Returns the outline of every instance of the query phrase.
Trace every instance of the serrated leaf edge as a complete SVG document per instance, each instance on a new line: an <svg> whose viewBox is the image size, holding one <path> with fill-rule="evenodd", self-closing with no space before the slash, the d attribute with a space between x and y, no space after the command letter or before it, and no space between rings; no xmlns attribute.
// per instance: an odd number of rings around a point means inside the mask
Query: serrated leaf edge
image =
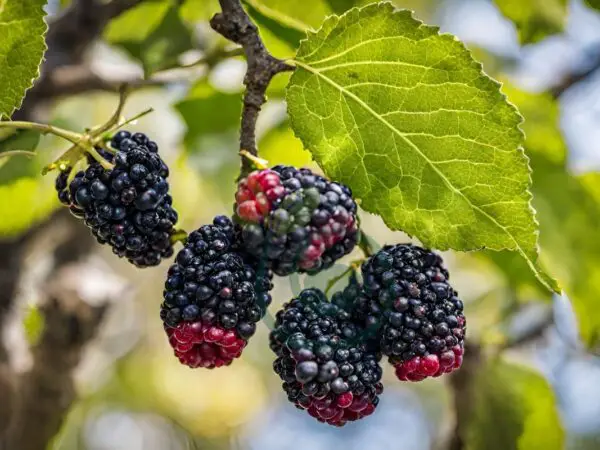
<svg viewBox="0 0 600 450"><path fill-rule="evenodd" d="M430 29L442 39L449 39L458 43L480 73L492 86L496 87L499 97L507 103L518 120L516 125L521 137L521 145L516 149L526 166L528 179L528 187L525 198L535 226L534 234L536 243L533 249L536 256L535 261L522 247L513 235L497 222L495 218L471 203L469 199L460 194L471 206L489 219L506 233L515 244L517 252L523 257L542 285L553 292L560 293L561 289L557 282L543 271L539 264L539 222L536 216L537 212L532 204L533 195L530 189L533 182L530 160L524 149L523 145L525 138L525 134L521 126L524 120L518 109L501 90L503 84L486 74L481 63L472 57L472 52L455 36L449 33L439 33L439 27L428 25L414 16L414 11L396 8L390 1L384 1L350 9L341 15L332 14L326 18L317 30L306 29L307 38L301 40L297 51L297 55L308 40L312 37L323 35L323 42L327 39L331 31L335 28L342 18L352 13L365 11L370 9L387 10L391 14L405 14L420 27L425 27ZM327 78L318 74L313 68L295 59L291 63L320 77L330 84L333 82ZM304 140L297 134L294 124L295 120L290 114L290 121L293 133L308 148ZM483 246L460 251L473 251L482 250L487 248ZM293 79L293 74L286 88L286 99ZM385 218L381 216L385 223L390 229L394 229ZM437 248L443 251L453 249L449 246ZM448 184L446 177L440 174L443 180ZM336 84L335 88L342 88ZM406 231L400 230L410 236ZM359 99L359 103L365 103ZM353 93L348 94L356 97ZM312 54L317 51L313 50Z"/></svg>
<svg viewBox="0 0 600 450"><path fill-rule="evenodd" d="M42 52L42 56L37 66L36 72L26 87L20 100L15 106L7 115L9 118L16 111L20 109L22 105L27 93L33 86L35 81L40 77L41 73L41 66L45 59L44 55L48 49L46 41L46 36L48 29L48 24L45 19L47 15L42 4L40 8L42 11L42 20L44 24L44 29L41 36L43 43ZM1 113L0 112L0 120L4 114Z"/></svg>

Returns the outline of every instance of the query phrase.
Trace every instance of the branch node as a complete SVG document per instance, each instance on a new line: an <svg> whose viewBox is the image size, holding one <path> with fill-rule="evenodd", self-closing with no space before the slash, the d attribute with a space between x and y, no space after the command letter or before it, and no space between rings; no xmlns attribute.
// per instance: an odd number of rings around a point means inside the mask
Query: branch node
<svg viewBox="0 0 600 450"><path fill-rule="evenodd" d="M241 125L240 148L255 156L257 155L256 137L255 133L258 116L262 106L266 101L266 90L273 77L280 72L295 70L294 68L283 61L272 56L265 47L257 27L251 20L241 5L240 0L219 0L221 7L221 12L214 15L210 21L211 28L229 40L242 46L247 60L247 69L244 80L246 91L244 95ZM251 170L251 162L246 158L242 157L242 176Z"/></svg>

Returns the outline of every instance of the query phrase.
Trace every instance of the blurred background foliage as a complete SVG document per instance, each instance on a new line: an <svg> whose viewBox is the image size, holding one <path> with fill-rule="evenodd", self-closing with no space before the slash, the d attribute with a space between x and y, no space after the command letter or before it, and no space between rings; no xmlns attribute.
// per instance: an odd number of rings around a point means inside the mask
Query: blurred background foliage
<svg viewBox="0 0 600 450"><path fill-rule="evenodd" d="M490 75L504 82L503 91L521 111L532 172L534 201L540 224L540 242L543 265L561 282L566 295L554 298L539 284L520 258L507 252L446 253L455 286L466 303L470 337L479 344L481 357L466 415L468 449L600 449L600 292L600 70L564 91L559 87L600 62L600 2L593 0L394 0L398 7L415 10L417 18L462 38ZM213 372L183 368L172 355L157 317L166 265L137 272L102 248L94 249L130 285L132 296L116 303L98 339L92 345L76 376L80 399L51 447L55 450L76 449L328 449L340 444L349 449L442 449L454 430L454 411L451 382L432 380L414 386L398 383L387 367L387 385L380 410L366 421L331 430L288 405L271 368L273 358L267 347L268 327L262 326L241 359L229 368ZM151 134L171 166L171 182L183 229L192 229L230 211L240 161L236 153L245 63L206 22L218 9L217 0L148 0L111 22L88 59L94 71L112 80L138 74L150 81L130 99L124 113L128 117L151 105L156 112L137 121L131 128ZM40 169L65 147L55 138L23 132L0 136L0 151L39 149L37 157L0 160L0 235L4 240L18 236L50 216L58 207L51 177L40 177ZM305 29L317 29L325 16L367 3L362 0L243 0L259 27L267 47L278 57L292 57ZM278 75L269 89L269 101L260 118L258 129L260 156L272 162L317 168L289 127L284 100L287 75ZM107 93L87 93L52 102L43 113L48 121L76 131L104 121L115 107L117 96ZM325 286L326 278L295 277L277 280L272 312L302 286ZM408 237L387 229L378 217L362 214L362 226L378 244L408 241ZM43 326L35 314L36 292L23 290L21 334L30 338ZM70 1L50 1L48 12L57 15ZM541 330L534 340L524 339L537 326ZM35 274L37 262L31 259L27 269ZM360 255L348 255L346 264ZM341 274L345 265L333 269Z"/></svg>

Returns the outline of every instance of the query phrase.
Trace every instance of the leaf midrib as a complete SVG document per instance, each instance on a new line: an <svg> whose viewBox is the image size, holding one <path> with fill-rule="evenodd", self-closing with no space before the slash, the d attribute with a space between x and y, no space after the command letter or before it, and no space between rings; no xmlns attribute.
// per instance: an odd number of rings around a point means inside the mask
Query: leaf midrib
<svg viewBox="0 0 600 450"><path fill-rule="evenodd" d="M380 115L359 97L344 88L333 80L326 76L320 71L298 60L292 61L299 67L321 78L326 82L353 100L407 143L440 177L449 189L457 194L467 202L470 206L481 214L502 231L512 240L516 247L517 252L523 257L534 272L541 283L551 291L555 290L538 274L538 270L535 263L531 259L512 233L492 216L471 201L463 192L456 188L428 157L408 138Z"/></svg>

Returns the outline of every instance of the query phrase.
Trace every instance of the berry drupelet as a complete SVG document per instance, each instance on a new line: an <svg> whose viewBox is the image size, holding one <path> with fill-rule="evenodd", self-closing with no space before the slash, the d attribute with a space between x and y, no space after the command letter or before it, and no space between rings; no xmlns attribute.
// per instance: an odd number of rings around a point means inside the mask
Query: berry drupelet
<svg viewBox="0 0 600 450"><path fill-rule="evenodd" d="M69 207L73 215L83 220L100 244L109 244L117 256L126 258L137 267L157 266L163 258L170 258L174 254L171 239L178 216L172 205L172 197L168 194L169 186L166 180L169 173L168 167L157 154L158 146L144 134L119 131L110 142L111 147L117 151L114 155L104 150L97 151L107 161L113 164L114 168L110 170L103 168L99 162L88 157L88 166L85 171L80 171L74 175L69 183L71 169L61 173L56 180L56 187L60 202Z"/></svg>
<svg viewBox="0 0 600 450"><path fill-rule="evenodd" d="M357 206L348 187L335 182L331 182L307 169L297 169L293 167L280 165L269 169L254 171L239 182L236 195L235 218L242 226L242 237L245 249L257 257L267 259L276 274L283 276L296 272L305 272L312 274L331 267L336 260L351 252L358 240L357 218L356 218Z"/></svg>
<svg viewBox="0 0 600 450"><path fill-rule="evenodd" d="M237 234L230 219L224 216L217 216L211 225L205 225L190 234L184 247L177 255L175 262L169 269L164 292L164 301L161 307L161 315L169 341L181 363L193 368L199 367L212 368L228 365L241 354L249 339L255 332L257 322L262 319L271 300L269 292L272 287L270 272L251 257L240 251L237 240Z"/></svg>
<svg viewBox="0 0 600 450"><path fill-rule="evenodd" d="M270 346L277 356L273 368L283 381L283 388L292 403L318 420L336 426L342 426L348 422L360 419L373 413L379 401L378 395L384 390L381 381L382 370L379 364L380 354L363 339L362 330L349 320L350 316L346 311L327 301L325 295L317 289L305 289L299 296L288 303L277 314L275 326L270 336Z"/></svg>
<svg viewBox="0 0 600 450"><path fill-rule="evenodd" d="M448 282L449 275L440 256L432 251L410 244L402 244L393 246L385 246L362 265L364 295L357 296L354 312L368 328L378 330L381 351L395 367L397 377L404 381L420 381L428 377L436 377L459 368L462 363L466 322L463 312L463 303Z"/></svg>

